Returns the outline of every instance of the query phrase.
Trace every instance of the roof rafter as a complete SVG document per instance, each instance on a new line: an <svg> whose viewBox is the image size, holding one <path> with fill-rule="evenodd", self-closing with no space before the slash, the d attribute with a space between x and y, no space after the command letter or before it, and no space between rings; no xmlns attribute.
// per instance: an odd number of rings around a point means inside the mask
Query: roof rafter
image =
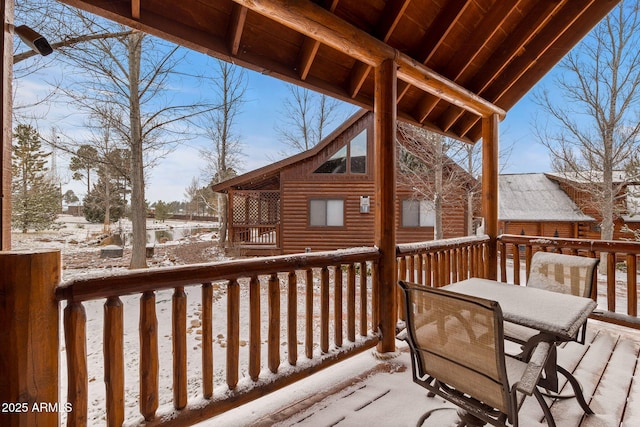
<svg viewBox="0 0 640 427"><path fill-rule="evenodd" d="M306 80L321 43L319 41L306 36L300 53L299 64L299 73L301 80ZM325 1L327 9L331 12L335 11L338 4L339 0L329 0Z"/></svg>
<svg viewBox="0 0 640 427"><path fill-rule="evenodd" d="M379 39L386 43L395 29L403 15L411 0L396 0L387 2L380 21L376 27L376 33ZM372 68L372 67L359 61L352 70L349 80L349 93L352 98L356 97Z"/></svg>
<svg viewBox="0 0 640 427"><path fill-rule="evenodd" d="M227 37L229 42L229 49L232 55L236 56L238 54L239 48L248 10L244 7L234 3L232 17L229 24L228 33Z"/></svg>
<svg viewBox="0 0 640 427"><path fill-rule="evenodd" d="M352 26L324 9L309 1L263 0L234 0L234 2L241 4L256 12L312 38L323 41L327 45L356 59L375 67L388 59L394 59L398 67L397 74L399 78L421 89L434 94L481 117L496 114L504 118L505 112L501 109L432 70L367 33Z"/></svg>

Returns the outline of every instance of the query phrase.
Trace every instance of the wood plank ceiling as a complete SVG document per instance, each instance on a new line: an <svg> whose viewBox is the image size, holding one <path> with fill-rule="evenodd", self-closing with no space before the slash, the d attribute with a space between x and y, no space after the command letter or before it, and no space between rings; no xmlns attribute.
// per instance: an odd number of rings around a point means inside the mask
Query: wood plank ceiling
<svg viewBox="0 0 640 427"><path fill-rule="evenodd" d="M300 0L234 0L62 0L65 2L224 60L310 88L368 109L373 109L374 83L372 65L361 59L371 53L366 50L381 46L392 49L398 55L413 61L500 108L507 111L521 98L592 28L617 4L618 0ZM455 102L437 90L426 91L406 81L398 80L398 118L472 143L481 138L481 117L479 112ZM281 11L283 16L303 10L321 30L336 23L351 32L341 49L321 37L323 33L310 26L308 31L297 31L284 25L278 13L256 12L261 4L270 4L270 8Z"/></svg>

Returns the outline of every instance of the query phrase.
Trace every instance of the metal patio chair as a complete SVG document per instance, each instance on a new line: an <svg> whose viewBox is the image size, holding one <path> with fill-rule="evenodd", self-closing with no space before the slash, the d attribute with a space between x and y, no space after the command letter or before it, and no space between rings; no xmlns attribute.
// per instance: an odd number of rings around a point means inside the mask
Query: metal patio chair
<svg viewBox="0 0 640 427"><path fill-rule="evenodd" d="M562 293L590 298L599 259L548 252L537 252L532 257L531 264L526 286ZM524 344L537 334L537 330L506 322L504 330L506 339L517 343ZM586 337L586 321L576 340L583 345Z"/></svg>
<svg viewBox="0 0 640 427"><path fill-rule="evenodd" d="M518 426L518 411L524 398L533 394L539 402L548 425L554 427L555 423L546 403L536 386L542 373L552 346L549 342L540 342L526 362L505 355L502 312L498 303L490 300L468 296L440 289L421 286L400 281L406 310L406 332L411 354L413 380L433 394L440 396L458 406L461 419L458 426L479 426L489 423L495 426ZM419 427L431 414L433 410L423 415L418 422Z"/></svg>

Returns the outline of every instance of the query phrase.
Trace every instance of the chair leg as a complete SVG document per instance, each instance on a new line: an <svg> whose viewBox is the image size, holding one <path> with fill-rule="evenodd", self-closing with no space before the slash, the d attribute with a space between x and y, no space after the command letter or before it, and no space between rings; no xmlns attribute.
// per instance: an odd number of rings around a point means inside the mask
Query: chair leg
<svg viewBox="0 0 640 427"><path fill-rule="evenodd" d="M547 422L548 427L556 427L555 421L545 400L540 391L537 389L533 392L543 412L545 418Z"/></svg>

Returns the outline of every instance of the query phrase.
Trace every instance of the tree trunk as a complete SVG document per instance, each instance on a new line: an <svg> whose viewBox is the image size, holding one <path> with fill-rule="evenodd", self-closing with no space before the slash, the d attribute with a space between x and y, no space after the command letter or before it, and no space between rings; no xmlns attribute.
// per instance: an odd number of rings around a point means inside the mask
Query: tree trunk
<svg viewBox="0 0 640 427"><path fill-rule="evenodd" d="M442 220L443 208L442 204L443 192L443 137L439 137L435 139L436 158L435 167L435 188L434 207L435 213L434 236L434 240L438 240L443 238L443 231Z"/></svg>
<svg viewBox="0 0 640 427"><path fill-rule="evenodd" d="M131 170L132 194L131 198L132 240L132 254L130 264L130 269L146 268L146 213L144 189L143 148L139 91L139 81L142 43L143 33L135 32L129 35L129 73L130 95L131 163Z"/></svg>
<svg viewBox="0 0 640 427"><path fill-rule="evenodd" d="M219 194L219 216L220 220L219 239L219 247L224 249L227 238L228 222L228 195L224 194Z"/></svg>

